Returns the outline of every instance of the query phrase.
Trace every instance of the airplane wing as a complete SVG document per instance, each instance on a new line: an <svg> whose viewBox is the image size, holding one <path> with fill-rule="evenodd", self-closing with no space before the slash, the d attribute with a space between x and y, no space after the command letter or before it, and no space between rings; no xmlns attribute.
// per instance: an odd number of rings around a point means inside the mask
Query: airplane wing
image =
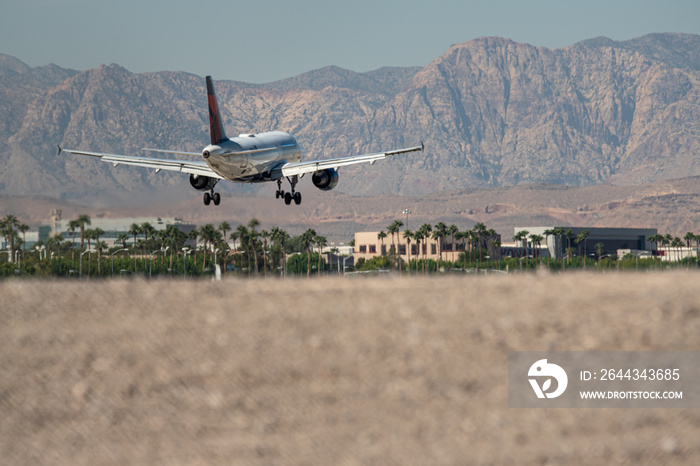
<svg viewBox="0 0 700 466"><path fill-rule="evenodd" d="M420 146L379 153L363 155L352 156L326 160L287 163L278 168L281 172L282 176L287 177L297 175L301 175L331 168L336 170L340 167L361 163L368 163L372 164L387 157L412 152L423 151L424 147L422 141Z"/></svg>
<svg viewBox="0 0 700 466"><path fill-rule="evenodd" d="M157 173L162 170L174 171L201 176L206 176L212 178L223 179L220 175L216 174L204 161L193 161L166 159L160 159L147 157L131 156L90 152L64 149L58 146L58 155L63 152L71 154L90 156L99 158L103 161L113 164L115 167L121 164L150 168L155 169Z"/></svg>

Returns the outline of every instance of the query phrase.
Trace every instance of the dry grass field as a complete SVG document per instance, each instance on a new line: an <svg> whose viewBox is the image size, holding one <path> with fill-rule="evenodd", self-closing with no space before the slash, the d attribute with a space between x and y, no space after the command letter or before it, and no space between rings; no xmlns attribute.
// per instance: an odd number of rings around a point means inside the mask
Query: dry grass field
<svg viewBox="0 0 700 466"><path fill-rule="evenodd" d="M700 350L700 292L697 273L568 275L408 278L374 278L302 280L225 280L221 282L143 281L82 282L52 281L9 281L0 283L0 459L7 465L312 464L328 465L521 464L700 464L700 409L509 409L507 395L507 354L509 350Z"/></svg>

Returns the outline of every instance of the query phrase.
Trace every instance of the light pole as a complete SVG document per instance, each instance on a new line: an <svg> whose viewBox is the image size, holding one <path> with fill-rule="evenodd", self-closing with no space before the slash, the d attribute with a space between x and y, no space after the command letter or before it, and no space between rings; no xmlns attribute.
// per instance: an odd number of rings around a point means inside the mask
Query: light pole
<svg viewBox="0 0 700 466"><path fill-rule="evenodd" d="M84 250L80 255L80 262L82 266L82 258L86 253L91 252L88 250ZM82 268L81 266L79 273L79 278L82 278Z"/></svg>
<svg viewBox="0 0 700 466"><path fill-rule="evenodd" d="M349 259L350 259L354 256L349 256L347 257L343 257L343 276L346 272L346 260Z"/></svg>
<svg viewBox="0 0 700 466"><path fill-rule="evenodd" d="M409 230L408 223L408 217L412 212L408 209L404 209L403 212L404 215L406 215L406 230Z"/></svg>
<svg viewBox="0 0 700 466"><path fill-rule="evenodd" d="M111 277L113 277L114 265L114 254L115 254L122 251L128 251L128 249L126 248L121 248L111 253Z"/></svg>
<svg viewBox="0 0 700 466"><path fill-rule="evenodd" d="M161 252L165 253L168 250L169 246L164 247L166 248L162 248L158 250L154 251L150 254L150 258L149 275L149 279L153 278L152 277L152 272L153 256L158 253Z"/></svg>
<svg viewBox="0 0 700 466"><path fill-rule="evenodd" d="M43 253L44 259L46 259L46 246L44 245L40 245L42 246L35 246L35 248L38 252L39 254L39 258L41 261L42 251Z"/></svg>
<svg viewBox="0 0 700 466"><path fill-rule="evenodd" d="M218 252L221 250L218 248L216 248L214 252L215 253L214 262L214 268L216 281L221 279L221 275L220 271L217 274L217 270L219 270L221 269L217 269L218 265L217 258Z"/></svg>
<svg viewBox="0 0 700 466"><path fill-rule="evenodd" d="M183 280L187 279L186 278L186 262L187 256L190 252L190 248L186 247L184 247L183 249L182 247L183 255Z"/></svg>

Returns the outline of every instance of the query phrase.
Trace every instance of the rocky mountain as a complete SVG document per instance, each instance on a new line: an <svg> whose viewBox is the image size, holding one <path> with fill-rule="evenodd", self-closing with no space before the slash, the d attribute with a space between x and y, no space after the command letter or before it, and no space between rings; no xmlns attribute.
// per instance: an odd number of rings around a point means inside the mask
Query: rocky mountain
<svg viewBox="0 0 700 466"><path fill-rule="evenodd" d="M481 38L456 45L424 68L386 68L362 74L332 66L273 83L258 85L219 80L216 85L228 135L277 129L295 134L310 159L364 153L426 142L426 152L369 166L342 170L338 190L355 194L424 194L442 190L544 183L585 186L603 183L639 184L700 174L700 36L683 34L654 34L621 43L600 37L554 51L500 38ZM13 57L0 56L0 193L16 195L42 193L67 199L140 200L176 195L193 195L183 175L120 167L78 157L55 156L55 146L139 155L145 146L198 152L208 142L208 122L203 78L191 74L172 72L134 74L116 64L80 72L51 65L32 69ZM303 183L300 189L314 189Z"/></svg>

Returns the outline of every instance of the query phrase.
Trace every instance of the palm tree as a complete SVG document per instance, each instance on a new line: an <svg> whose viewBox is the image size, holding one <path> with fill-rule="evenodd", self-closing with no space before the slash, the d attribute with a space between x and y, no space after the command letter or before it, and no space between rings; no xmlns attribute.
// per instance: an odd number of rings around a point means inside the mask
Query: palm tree
<svg viewBox="0 0 700 466"><path fill-rule="evenodd" d="M227 237L226 233L231 230L231 227L228 222L224 221L219 224L218 229L218 230L222 232L223 237L225 242Z"/></svg>
<svg viewBox="0 0 700 466"><path fill-rule="evenodd" d="M677 237L674 237L671 243L671 247L674 247L676 250L676 261L680 263L681 250L683 243L681 239Z"/></svg>
<svg viewBox="0 0 700 466"><path fill-rule="evenodd" d="M658 251L658 246L663 240L663 236L659 234L655 234L648 237L648 241L653 244L655 245L656 254L657 258L659 256ZM654 258L654 262L655 264L655 260Z"/></svg>
<svg viewBox="0 0 700 466"><path fill-rule="evenodd" d="M29 225L25 224L19 224L17 227L17 231L21 233L23 238L22 237L23 245L23 257L25 253L26 255L26 235L25 237L26 232L30 229Z"/></svg>
<svg viewBox="0 0 700 466"><path fill-rule="evenodd" d="M427 274L427 246L428 240L432 231L432 226L426 223L421 226L419 231L420 231L425 242L423 246L423 265L424 273Z"/></svg>
<svg viewBox="0 0 700 466"><path fill-rule="evenodd" d="M188 234L188 239L193 241L194 244L193 249L194 265L196 268L196 259L197 243L200 233L198 229L194 227Z"/></svg>
<svg viewBox="0 0 700 466"><path fill-rule="evenodd" d="M164 237L169 243L170 251L170 261L169 268L170 276L172 276L173 266L173 255L176 248L176 243L178 238L178 234L180 233L179 229L174 225L168 225L165 230Z"/></svg>
<svg viewBox="0 0 700 466"><path fill-rule="evenodd" d="M695 235L691 232L687 232L684 237L684 239L686 242L688 250L688 255L687 268L689 268L690 263L690 259L691 253L690 255L691 242L695 239Z"/></svg>
<svg viewBox="0 0 700 466"><path fill-rule="evenodd" d="M158 238L159 245L159 249L164 250L169 241L169 234L167 229L159 230L157 234ZM164 269L165 268L165 264L167 253L164 253L161 260L163 261L161 263ZM126 248L125 244L124 248Z"/></svg>
<svg viewBox="0 0 700 466"><path fill-rule="evenodd" d="M133 235L134 239L133 245L134 269L134 273L136 273L137 269L136 255L137 241L137 236L141 233L141 229L139 225L135 223L132 223L129 229L129 234Z"/></svg>
<svg viewBox="0 0 700 466"><path fill-rule="evenodd" d="M249 247L249 240L248 242L249 232L245 225L239 225L235 233L237 238L239 239L240 245L246 254L248 269L248 275L251 276L251 261Z"/></svg>
<svg viewBox="0 0 700 466"><path fill-rule="evenodd" d="M384 256L384 246L383 242L387 235L386 232L382 231L380 231L377 236L378 240L380 240L381 245L380 254L382 256Z"/></svg>
<svg viewBox="0 0 700 466"><path fill-rule="evenodd" d="M152 225L148 222L145 222L140 225L140 230L144 237L145 246L148 247L148 244L149 236L153 237L152 236L155 232L155 230ZM142 254L143 256L143 252L142 250Z"/></svg>
<svg viewBox="0 0 700 466"><path fill-rule="evenodd" d="M327 238L323 236L315 236L314 238L314 242L318 248L319 249L318 266L318 273L320 277L321 269L321 262L322 250L327 244Z"/></svg>
<svg viewBox="0 0 700 466"><path fill-rule="evenodd" d="M77 220L70 220L68 224L68 230L71 231L72 235L72 239L71 252L72 253L71 260L74 261L74 253L75 239L75 235L76 231L80 226L79 222Z"/></svg>
<svg viewBox="0 0 700 466"><path fill-rule="evenodd" d="M527 247L527 238L529 234L529 232L525 230L523 230L518 232L514 235L513 240L516 242L521 242L520 246L523 251L523 255L520 257L524 257L526 254L525 250Z"/></svg>
<svg viewBox="0 0 700 466"><path fill-rule="evenodd" d="M492 252L491 256L492 258L494 254L495 256L495 251L501 247L501 240L496 236L498 235L494 235L490 237L492 238L492 239L490 243L491 250ZM500 249L499 251L499 258L500 256Z"/></svg>
<svg viewBox="0 0 700 466"><path fill-rule="evenodd" d="M421 254L421 245L424 238L425 237L423 233L419 230L414 232L413 233L413 238L416 242L417 246L417 254L419 258ZM418 272L417 268L418 264L416 264L416 271ZM416 259L417 261L418 263L418 259Z"/></svg>
<svg viewBox="0 0 700 466"><path fill-rule="evenodd" d="M438 222L435 226L434 234L433 235L433 239L436 239L438 242L438 251L439 261L442 261L442 252L443 248L444 240L448 233L448 228L446 224L442 222Z"/></svg>
<svg viewBox="0 0 700 466"><path fill-rule="evenodd" d="M669 252L667 247L671 245L673 238L670 234L667 234L662 236L661 243L663 247L664 245L665 251L665 252ZM668 261L670 264L670 253L669 255Z"/></svg>
<svg viewBox="0 0 700 466"><path fill-rule="evenodd" d="M455 240L459 240L460 241L464 240L464 253L463 251L464 261L463 268L466 268L467 262L467 243L469 240L470 236L470 232L466 231L462 232L458 231L455 235Z"/></svg>
<svg viewBox="0 0 700 466"><path fill-rule="evenodd" d="M403 227L403 222L399 220L395 220L392 224L387 227L387 232L392 235L392 245L394 261L398 256L396 247L395 236L399 233L401 225ZM400 261L400 257L398 260Z"/></svg>
<svg viewBox="0 0 700 466"><path fill-rule="evenodd" d="M82 254L84 245L85 225L91 225L91 221L90 217L86 214L80 214L76 220L77 224L80 229L80 247L79 270L79 276L82 276Z"/></svg>
<svg viewBox="0 0 700 466"><path fill-rule="evenodd" d="M307 229L301 236L301 240L307 252L307 278L310 278L310 274L311 266L310 268L311 258L311 252L313 244L314 239L317 235L314 229Z"/></svg>
<svg viewBox="0 0 700 466"><path fill-rule="evenodd" d="M458 227L453 224L448 228L448 232L451 236L452 244L452 260L453 264L455 262L455 258L454 257L456 248L455 241L455 236L459 231Z"/></svg>
<svg viewBox="0 0 700 466"><path fill-rule="evenodd" d="M91 240L96 239L95 230L91 229L84 230L84 237L87 241L88 262L87 271L88 279L91 275L91 251L90 244ZM81 255L82 258L82 252Z"/></svg>
<svg viewBox="0 0 700 466"><path fill-rule="evenodd" d="M239 234L237 230L233 230L229 236L230 240L231 239L233 246L233 250L236 251L237 251L236 241L238 240L239 236Z"/></svg>
<svg viewBox="0 0 700 466"><path fill-rule="evenodd" d="M410 271L411 249L411 241L413 237L414 233L410 230L409 229L405 229L403 233L403 239L406 240L407 246L406 248L407 252L407 257L408 271L410 275Z"/></svg>
<svg viewBox="0 0 700 466"><path fill-rule="evenodd" d="M94 238L96 242L96 245L99 245L100 241L99 240L100 236L102 236L105 232L99 227L92 230ZM102 250L99 248L97 248L98 254L98 276L101 275L101 254Z"/></svg>
<svg viewBox="0 0 700 466"><path fill-rule="evenodd" d="M583 262L583 266L584 270L586 268L587 248L587 238L590 234L589 230L583 230L576 238L577 243L579 246L579 257L581 254L581 250L580 245L583 241L584 245Z"/></svg>
<svg viewBox="0 0 700 466"><path fill-rule="evenodd" d="M286 276L286 249L285 251L286 242L290 237L286 231L281 229L277 227L273 227L271 231L271 239L278 244L281 250L283 265L283 276L287 277Z"/></svg>
<svg viewBox="0 0 700 466"><path fill-rule="evenodd" d="M573 236L574 238L574 233L572 229L566 229L564 233L566 237L567 241L567 258L570 264L572 255L571 240Z"/></svg>
<svg viewBox="0 0 700 466"><path fill-rule="evenodd" d="M479 259L482 260L482 237L485 235L486 231L486 226L482 223L480 222L475 224L472 230L475 234L478 239L478 241Z"/></svg>
<svg viewBox="0 0 700 466"><path fill-rule="evenodd" d="M432 235L429 237L435 241L437 245L438 259L438 267L440 262L442 261L441 254L441 237L442 239L441 232L436 229L432 231Z"/></svg>
<svg viewBox="0 0 700 466"><path fill-rule="evenodd" d="M537 255L540 259L540 264L542 264L541 249L541 244L544 238L543 236L535 234L530 234L530 239L534 246L536 247Z"/></svg>
<svg viewBox="0 0 700 466"><path fill-rule="evenodd" d="M219 225L219 232L220 230L226 244L226 248L228 249L228 241L226 241L226 232L231 230L231 225L228 224L228 222L221 222ZM228 258L228 252L225 257ZM226 271L226 267L224 267L224 272ZM195 265L197 265L196 262ZM226 265L225 262L224 265Z"/></svg>
<svg viewBox="0 0 700 466"><path fill-rule="evenodd" d="M599 262L603 254L605 246L604 245L604 244L599 242L595 244L595 249L598 256L598 262Z"/></svg>
<svg viewBox="0 0 700 466"><path fill-rule="evenodd" d="M257 233L256 229L260 224L259 220L253 217L249 222L248 226L250 230L249 235L249 240L251 244L251 248L254 260L256 277L258 274L257 248L258 231Z"/></svg>
<svg viewBox="0 0 700 466"><path fill-rule="evenodd" d="M557 241L559 245L559 255L562 261L562 266L564 265L563 246L561 239L561 237L565 234L566 230L562 227L557 227L552 230L553 235L557 237Z"/></svg>
<svg viewBox="0 0 700 466"><path fill-rule="evenodd" d="M117 242L121 243L123 248L126 249L126 242L128 239L128 234L125 232L120 232L117 237L116 242Z"/></svg>
<svg viewBox="0 0 700 466"><path fill-rule="evenodd" d="M5 218L2 221L2 227L7 236L9 240L10 246L10 253L9 262L12 263L14 262L14 236L15 230L19 225L19 220L15 215L11 214L7 214Z"/></svg>
<svg viewBox="0 0 700 466"><path fill-rule="evenodd" d="M211 245L215 242L215 227L211 224L206 224L200 228L200 234L204 244L204 255L203 260L202 273L204 274L206 267L206 263L207 251L211 249Z"/></svg>
<svg viewBox="0 0 700 466"><path fill-rule="evenodd" d="M96 248L98 252L98 276L102 275L101 274L101 255L103 251L107 250L107 243L98 239L96 243Z"/></svg>
<svg viewBox="0 0 700 466"><path fill-rule="evenodd" d="M267 241L269 237L270 239L270 234L267 230L263 230L259 233L263 240L263 248L264 276L267 276Z"/></svg>
<svg viewBox="0 0 700 466"><path fill-rule="evenodd" d="M545 237L545 243L547 247L548 253L549 251L549 247L548 240L549 236L554 236L555 234L555 229L553 228L551 229L545 229L543 233ZM556 256L556 250L554 247L554 252ZM551 258L552 254L549 254L550 258Z"/></svg>

